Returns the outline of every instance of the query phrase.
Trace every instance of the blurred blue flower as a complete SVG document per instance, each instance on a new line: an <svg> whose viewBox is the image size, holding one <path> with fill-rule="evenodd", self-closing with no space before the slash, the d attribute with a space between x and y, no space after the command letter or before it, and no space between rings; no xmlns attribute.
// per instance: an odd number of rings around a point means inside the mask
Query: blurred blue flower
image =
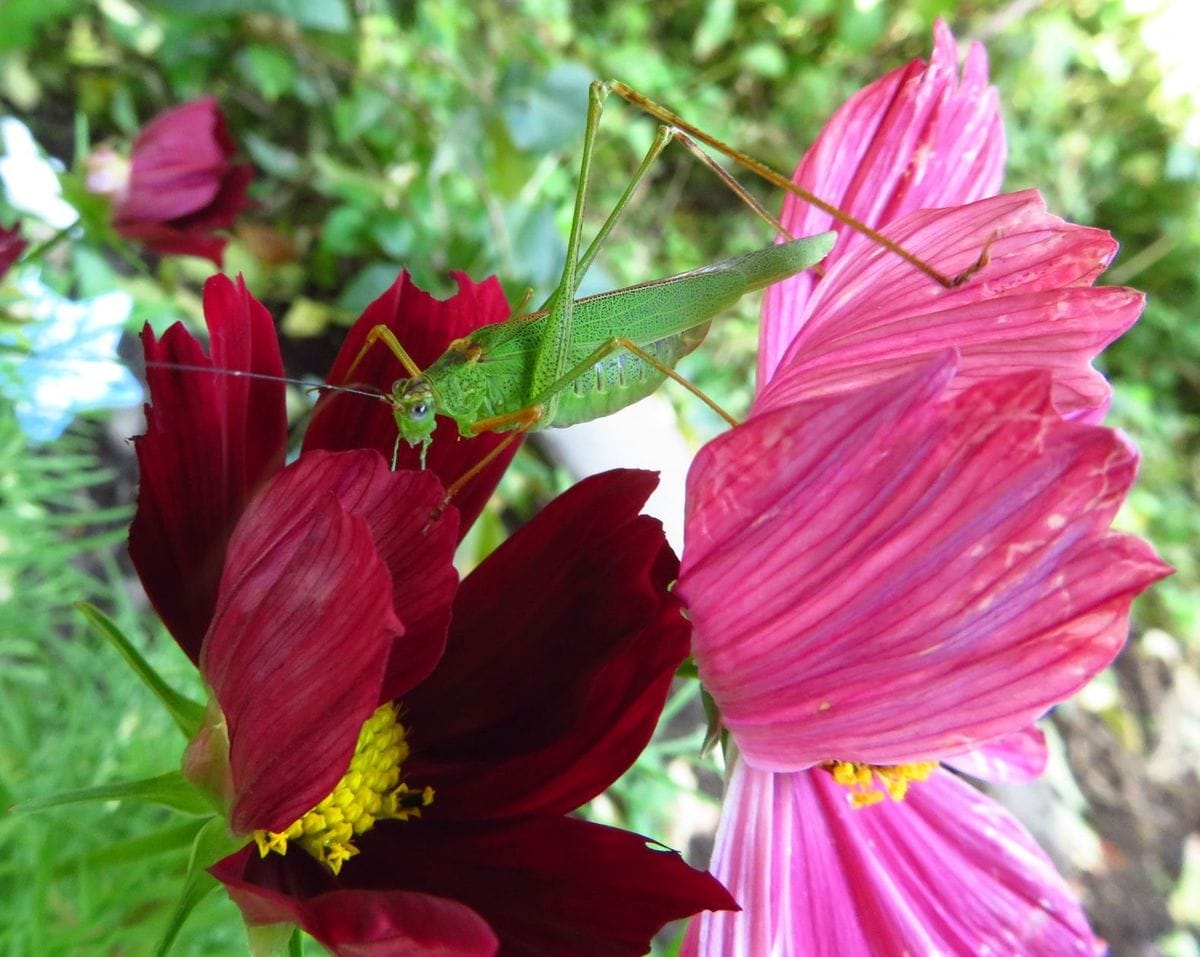
<svg viewBox="0 0 1200 957"><path fill-rule="evenodd" d="M39 442L58 438L77 413L91 410L129 407L143 401L142 385L118 359L115 351L132 307L131 297L123 291L112 291L81 302L66 299L44 285L36 275L26 274L13 284L20 294L19 309L30 317L17 331L0 333L0 392L14 402L17 422L28 437Z"/></svg>

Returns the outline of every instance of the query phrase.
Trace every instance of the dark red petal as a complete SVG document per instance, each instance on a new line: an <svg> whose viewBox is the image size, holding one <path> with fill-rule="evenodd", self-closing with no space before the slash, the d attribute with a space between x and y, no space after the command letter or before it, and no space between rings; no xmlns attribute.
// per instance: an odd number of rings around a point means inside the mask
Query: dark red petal
<svg viewBox="0 0 1200 957"><path fill-rule="evenodd" d="M305 914L335 886L345 889L341 898L347 907L378 909L383 901L405 899L397 891L416 892L464 904L487 921L506 954L570 955L574 957L617 957L647 953L653 935L667 922L709 909L731 909L737 906L722 886L708 874L689 867L680 856L633 833L565 817L534 817L500 825L436 825L426 821L383 823L359 841L363 853L346 863L337 881L323 876L315 862L302 857L256 861L247 851L214 867L215 875L241 889L269 888L299 900ZM396 914L391 926L402 926L406 915Z"/></svg>
<svg viewBox="0 0 1200 957"><path fill-rule="evenodd" d="M116 230L125 239L137 242L154 252L163 255L188 255L210 260L219 268L223 261L223 254L228 241L225 237L179 229L170 224L141 222L129 224L116 224Z"/></svg>
<svg viewBox="0 0 1200 957"><path fill-rule="evenodd" d="M346 511L367 521L375 548L392 577L394 607L404 627L404 635L393 644L379 701L397 699L429 674L443 653L458 577L452 562L457 541L457 514L453 508L446 509L440 520L426 531L429 514L441 500L445 489L431 472L391 471L382 458L373 451L359 450L354 453L310 452L301 457L307 468L296 478L294 495L298 500L333 493Z"/></svg>
<svg viewBox="0 0 1200 957"><path fill-rule="evenodd" d="M173 223L181 229L194 232L218 229L227 229L233 226L239 214L248 204L246 193L253 176L253 167L246 164L237 164L229 167L223 176L217 194L209 204L196 212L177 219Z"/></svg>
<svg viewBox="0 0 1200 957"><path fill-rule="evenodd" d="M348 879L356 882L395 881L395 860L418 862L400 879L425 892L461 901L484 917L498 936L504 953L612 957L647 953L654 934L668 922L705 910L737 909L732 897L710 874L689 867L678 854L633 833L572 818L539 816L501 825L441 826L422 821L419 826L389 825L368 845Z"/></svg>
<svg viewBox="0 0 1200 957"><path fill-rule="evenodd" d="M366 386L390 395L394 382L409 375L385 345L377 342L348 378L347 373L372 328L381 324L390 329L420 369L426 368L445 351L450 342L482 326L506 320L511 312L498 281L493 277L478 285L461 273L456 275L460 291L446 300L438 300L416 287L405 271L387 291L370 305L351 329L328 377L329 383ZM305 436L304 449L374 448L391 461L399 432L388 403L345 394L325 396L319 404ZM462 439L454 422L440 417L426 464L448 486L504 440L503 435L487 434L471 439ZM454 501L462 517L461 529L464 534L483 508L520 443L518 439L463 488ZM419 468L419 450L400 443L397 468Z"/></svg>
<svg viewBox="0 0 1200 957"><path fill-rule="evenodd" d="M412 786L432 785L438 794L429 819L498 817L538 812L565 813L590 799L616 779L645 747L660 714L672 675L687 652L688 629L668 588L678 569L657 521L637 514L656 482L650 473L612 472L584 480L554 502L492 554L460 587L446 655L431 677L403 700L414 753L406 767Z"/></svg>
<svg viewBox="0 0 1200 957"><path fill-rule="evenodd" d="M330 877L312 872L316 865L291 855L287 860L273 856L265 861L254 860L254 849L249 847L221 861L209 871L225 884L226 890L241 910L247 924L254 926L285 922L297 924L340 957L390 957L399 953L411 957L489 957L497 952L498 941L486 921L460 902L409 891L391 890L372 891L327 889L323 892L300 893L295 871L306 872L313 884L335 886Z"/></svg>
<svg viewBox="0 0 1200 957"><path fill-rule="evenodd" d="M269 313L248 293L244 285L217 275L204 286L204 311L212 339L211 360L183 325L174 325L159 342L147 327L143 336L151 403L147 408L147 433L136 441L141 475L137 511L130 530L130 553L151 602L185 652L196 662L212 615L228 538L248 500L262 483L282 466L287 438L283 383L160 367L150 363L172 363L282 375L278 344Z"/></svg>
<svg viewBox="0 0 1200 957"><path fill-rule="evenodd" d="M371 462L385 468L370 452L303 458L277 475L248 506L231 539L215 615L199 663L225 717L230 738L230 771L234 792L229 824L234 833L245 834L256 828L283 830L327 795L347 769L361 725L378 705L385 666L394 640L404 629L393 610L391 577L376 550L367 520L351 513L339 499L340 470L346 470L345 483L371 484Z"/></svg>

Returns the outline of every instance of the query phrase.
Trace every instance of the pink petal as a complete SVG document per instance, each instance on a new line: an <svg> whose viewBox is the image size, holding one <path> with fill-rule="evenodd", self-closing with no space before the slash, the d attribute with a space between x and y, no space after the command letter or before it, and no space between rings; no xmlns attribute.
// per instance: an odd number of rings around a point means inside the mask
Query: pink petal
<svg viewBox="0 0 1200 957"><path fill-rule="evenodd" d="M952 34L942 21L937 21L933 56L928 67L919 59L864 88L839 109L797 167L792 180L872 226L880 227L915 209L965 203L993 194L1001 183L1006 149L996 90L988 84L986 55L981 45L973 43L958 79L958 55ZM805 303L819 279L811 271L771 287L766 293L760 345L759 383L767 382L782 352L800 327ZM843 235L826 265L858 256L873 243L805 202L790 196L784 203L782 219L794 236L811 235L834 227Z"/></svg>
<svg viewBox="0 0 1200 957"><path fill-rule="evenodd" d="M795 770L836 758L886 765L951 755L1019 728L1080 687L1111 660L1126 638L1131 598L1168 571L1143 541L1106 530L1134 477L1136 455L1116 432L1061 419L1050 408L1045 376L1013 376L985 383L947 402L935 399L954 368L944 362L877 386L832 399L801 403L756 417L706 446L693 464L688 485L687 543L678 589L689 610L699 673L748 761L767 770Z"/></svg>
<svg viewBox="0 0 1200 957"><path fill-rule="evenodd" d="M756 402L758 412L807 398L835 394L882 380L923 363L948 347L960 350L957 391L985 378L1042 368L1054 376L1054 402L1061 412L1097 419L1107 408L1111 389L1090 362L1135 321L1145 303L1141 292L1119 287L1090 288L1115 253L1116 245L1106 232L1070 224L1048 213L1038 193L1027 190L948 210L926 210L905 218L886 231L910 250L952 274L967 267L991 239L989 265L960 288L945 290L890 252L874 246L832 265L808 302L797 333ZM775 320L767 305L764 320Z"/></svg>
<svg viewBox="0 0 1200 957"><path fill-rule="evenodd" d="M362 723L380 703L384 668L394 639L405 630L392 608L392 580L375 547L367 520L350 512L331 489L314 495L308 480L313 469L331 486L343 466L361 475L362 458L375 460L386 473L386 468L374 453L360 452L303 459L281 472L248 507L231 538L212 626L204 644L200 666L228 723L230 772L234 793L229 823L234 834L245 834L257 828L283 830L318 803L345 773Z"/></svg>
<svg viewBox="0 0 1200 957"><path fill-rule="evenodd" d="M795 957L854 957L884 954L1095 954L1100 948L1073 894L1043 851L1007 811L950 774L938 771L927 781L913 784L905 801L852 810L842 789L823 770L774 775L739 763L732 772L714 853L713 870L743 907L742 913L706 914L692 922L682 956L757 957L768 954Z"/></svg>
<svg viewBox="0 0 1200 957"><path fill-rule="evenodd" d="M1039 777L1045 769L1047 761L1047 748L1044 734L1035 724L960 755L945 759L944 763L955 770L989 782L1009 784L1025 783Z"/></svg>

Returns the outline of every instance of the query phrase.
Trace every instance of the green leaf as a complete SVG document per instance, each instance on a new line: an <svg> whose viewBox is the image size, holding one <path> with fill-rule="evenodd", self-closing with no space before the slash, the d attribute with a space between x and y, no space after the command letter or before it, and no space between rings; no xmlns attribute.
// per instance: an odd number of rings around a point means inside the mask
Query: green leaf
<svg viewBox="0 0 1200 957"><path fill-rule="evenodd" d="M715 701L707 691L702 689L701 698L707 720L707 728L705 738L701 750L701 755L707 754L719 743L723 741L724 733L720 713Z"/></svg>
<svg viewBox="0 0 1200 957"><path fill-rule="evenodd" d="M188 740L195 736L203 721L205 707L172 689L158 674L114 623L98 609L86 602L76 602L75 606L93 626L122 656L147 687L160 701Z"/></svg>
<svg viewBox="0 0 1200 957"><path fill-rule="evenodd" d="M303 168L301 158L292 150L284 146L276 144L265 137L248 129L242 135L242 141L253 162L266 173L283 180L292 180L301 176Z"/></svg>
<svg viewBox="0 0 1200 957"><path fill-rule="evenodd" d="M153 6L182 13L216 17L223 15L241 15L254 12L270 13L293 20L301 27L338 32L348 32L352 22L344 0L207 0L202 5L195 0L154 0Z"/></svg>
<svg viewBox="0 0 1200 957"><path fill-rule="evenodd" d="M51 27L58 21L66 21L76 10L75 0L3 0L3 19L4 29L0 31L0 52L31 48L38 33Z"/></svg>
<svg viewBox="0 0 1200 957"><path fill-rule="evenodd" d="M350 313L359 314L371 302L377 298L395 282L402 268L398 265L385 262L374 262L364 267L347 283L337 302L338 308Z"/></svg>
<svg viewBox="0 0 1200 957"><path fill-rule="evenodd" d="M190 914L199 903L218 886L218 881L207 872L207 868L237 850L244 842L236 840L229 833L224 818L215 815L201 829L196 836L188 866L188 873L184 888L156 951L156 955L166 955Z"/></svg>
<svg viewBox="0 0 1200 957"><path fill-rule="evenodd" d="M736 20L736 0L710 0L694 35L693 42L693 54L698 61L705 61L719 48L727 43L731 37Z"/></svg>
<svg viewBox="0 0 1200 957"><path fill-rule="evenodd" d="M782 77L786 74L788 67L785 55L779 47L772 43L763 42L750 45L743 50L740 57L742 65L748 70L762 77L770 79L777 79Z"/></svg>
<svg viewBox="0 0 1200 957"><path fill-rule="evenodd" d="M187 814L206 814L213 810L209 800L176 770L138 781L109 784L80 789L25 801L10 809L10 813L29 813L67 805L108 801L137 801L162 805Z"/></svg>
<svg viewBox="0 0 1200 957"><path fill-rule="evenodd" d="M505 79L501 100L501 112L512 143L520 150L538 154L558 149L582 138L587 107L588 85L593 77L591 71L578 64L568 62L558 65L536 82L524 82L514 73Z"/></svg>
<svg viewBox="0 0 1200 957"><path fill-rule="evenodd" d="M292 60L275 47L263 45L251 45L241 52L238 58L238 64L242 72L268 101L273 102L292 89L295 82L295 68Z"/></svg>
<svg viewBox="0 0 1200 957"><path fill-rule="evenodd" d="M174 824L146 835L113 842L101 846L56 862L54 872L56 876L63 877L82 867L97 869L124 865L182 849L193 843L202 823L192 819L179 824Z"/></svg>

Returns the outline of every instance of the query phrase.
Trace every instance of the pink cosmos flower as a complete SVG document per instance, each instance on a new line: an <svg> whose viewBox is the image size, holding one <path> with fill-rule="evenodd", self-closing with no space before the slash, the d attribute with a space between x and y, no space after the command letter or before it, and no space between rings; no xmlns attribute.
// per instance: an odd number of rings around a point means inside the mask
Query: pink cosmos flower
<svg viewBox="0 0 1200 957"><path fill-rule="evenodd" d="M206 97L163 111L143 128L134 142L128 161L109 148L98 149L88 160L88 189L114 200L113 225L119 234L160 254L200 256L221 267L226 239L214 233L231 228L246 204L246 192L253 174L251 166L230 161L237 149L227 130L224 118L213 97Z"/></svg>
<svg viewBox="0 0 1200 957"><path fill-rule="evenodd" d="M1089 363L1141 311L1140 293L1090 286L1116 250L1108 235L1050 217L1036 192L996 197L1005 145L981 47L972 48L959 81L953 37L939 22L933 60L895 71L850 99L801 162L796 181L874 225L950 275L968 267L990 241L988 266L959 289L944 290L897 257L844 230L821 278L809 275L772 288L764 306L757 399L747 422L703 448L689 475L685 549L678 587L694 626L694 660L731 736L730 777L712 867L744 908L741 914L705 915L690 927L684 953L831 955L945 953L1088 954L1099 946L1066 883L1019 823L940 764L1019 779L1039 773L1045 751L1028 726L1111 662L1126 637L1132 597L1168 571L1144 542L1108 529L1135 476L1136 452L1117 432L1095 425L1108 405L1109 387ZM787 203L783 221L798 236L829 228L828 218Z"/></svg>

